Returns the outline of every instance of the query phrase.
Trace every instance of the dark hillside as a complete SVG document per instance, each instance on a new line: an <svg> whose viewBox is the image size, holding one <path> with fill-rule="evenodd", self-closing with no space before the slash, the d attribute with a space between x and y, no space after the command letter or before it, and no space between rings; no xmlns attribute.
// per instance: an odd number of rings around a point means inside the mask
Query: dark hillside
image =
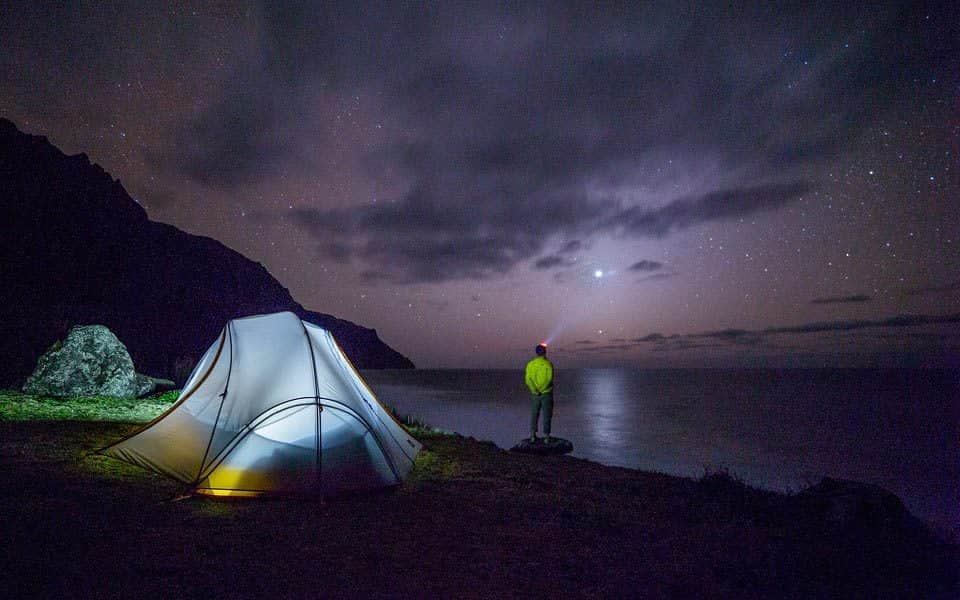
<svg viewBox="0 0 960 600"><path fill-rule="evenodd" d="M188 234L172 226L150 221L142 207L129 196L120 183L82 154L67 157L44 138L22 133L9 121L0 119L0 352L0 386L19 385L32 369L39 355L73 325L98 323L109 326L128 347L139 372L182 380L229 318L287 310L330 330L358 368L410 368L412 363L380 340L375 331L329 315L307 311L260 265L210 238Z"/></svg>

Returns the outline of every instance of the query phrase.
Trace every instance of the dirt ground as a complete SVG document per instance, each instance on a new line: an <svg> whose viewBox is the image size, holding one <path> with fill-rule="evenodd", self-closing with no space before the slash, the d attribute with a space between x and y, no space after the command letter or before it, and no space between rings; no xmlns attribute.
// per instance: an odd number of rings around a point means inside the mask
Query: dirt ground
<svg viewBox="0 0 960 600"><path fill-rule="evenodd" d="M181 490L181 484L90 452L137 427L133 425L89 422L0 422L0 598L368 597L959 597L960 550L935 536L911 516L866 515L839 524L803 494L789 496L751 489L728 477L714 476L699 481L605 466L576 458L517 455L471 439L436 435L420 436L426 448L405 485L373 494L326 499L214 500L196 497L170 503Z"/></svg>

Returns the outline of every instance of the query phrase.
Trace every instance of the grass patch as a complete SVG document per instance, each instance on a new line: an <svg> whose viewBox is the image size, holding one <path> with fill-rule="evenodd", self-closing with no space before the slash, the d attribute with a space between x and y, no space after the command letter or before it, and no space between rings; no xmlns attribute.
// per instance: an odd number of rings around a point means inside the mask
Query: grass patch
<svg viewBox="0 0 960 600"><path fill-rule="evenodd" d="M384 406L397 421L412 435L416 436L420 435L439 434L449 435L451 433L434 427L427 423L412 415L404 415L399 413L394 407L384 404Z"/></svg>
<svg viewBox="0 0 960 600"><path fill-rule="evenodd" d="M411 475L413 479L426 480L438 480L455 478L463 472L458 460L449 456L435 453L423 448L416 457L414 470Z"/></svg>
<svg viewBox="0 0 960 600"><path fill-rule="evenodd" d="M94 421L129 422L134 423L150 421L167 409L175 402L179 394L179 390L173 390L140 399L124 399L102 396L59 398L29 395L13 390L2 390L0 394L0 420L18 421L37 420L61 420Z"/></svg>
<svg viewBox="0 0 960 600"><path fill-rule="evenodd" d="M139 399L121 399L104 396L94 396L67 398L60 398L30 395L14 390L0 390L0 420L15 421L103 421L110 422L143 423L150 421L168 409L178 398L181 390L172 390ZM401 415L394 408L387 406L391 413L413 435L432 433L439 431L415 417L410 415Z"/></svg>
<svg viewBox="0 0 960 600"><path fill-rule="evenodd" d="M84 471L105 479L119 481L142 480L154 480L156 475L136 465L110 457L90 453L82 457L78 465ZM98 449L112 442L118 441L116 437L111 437L104 440L103 444L97 445L94 450Z"/></svg>
<svg viewBox="0 0 960 600"><path fill-rule="evenodd" d="M402 415L392 406L384 404L384 405L394 418L408 429L431 430L432 428L415 416L409 415Z"/></svg>

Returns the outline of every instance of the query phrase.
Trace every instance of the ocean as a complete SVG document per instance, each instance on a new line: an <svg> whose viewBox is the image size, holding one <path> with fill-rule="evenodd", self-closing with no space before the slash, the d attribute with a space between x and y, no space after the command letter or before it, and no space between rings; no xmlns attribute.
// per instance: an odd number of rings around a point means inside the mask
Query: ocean
<svg viewBox="0 0 960 600"><path fill-rule="evenodd" d="M960 531L960 375L957 371L852 369L826 370L640 370L612 369L557 370L553 434L570 440L574 446L573 455L606 464L692 477L723 469L753 486L781 491L797 491L827 476L876 484L900 496L911 512L949 530ZM363 375L380 400L404 415L411 415L435 427L486 440L507 449L529 433L530 400L520 370L366 370Z"/></svg>

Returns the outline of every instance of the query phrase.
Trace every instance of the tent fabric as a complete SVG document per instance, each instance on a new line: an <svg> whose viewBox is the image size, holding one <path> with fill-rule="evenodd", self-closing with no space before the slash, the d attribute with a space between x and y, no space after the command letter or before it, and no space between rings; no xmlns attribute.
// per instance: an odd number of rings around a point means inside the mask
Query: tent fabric
<svg viewBox="0 0 960 600"><path fill-rule="evenodd" d="M102 453L182 481L195 493L224 496L246 496L266 494L341 493L399 484L409 472L421 447L379 402L328 331L287 312L231 320L198 363L175 404L168 411L131 436L103 449Z"/></svg>

